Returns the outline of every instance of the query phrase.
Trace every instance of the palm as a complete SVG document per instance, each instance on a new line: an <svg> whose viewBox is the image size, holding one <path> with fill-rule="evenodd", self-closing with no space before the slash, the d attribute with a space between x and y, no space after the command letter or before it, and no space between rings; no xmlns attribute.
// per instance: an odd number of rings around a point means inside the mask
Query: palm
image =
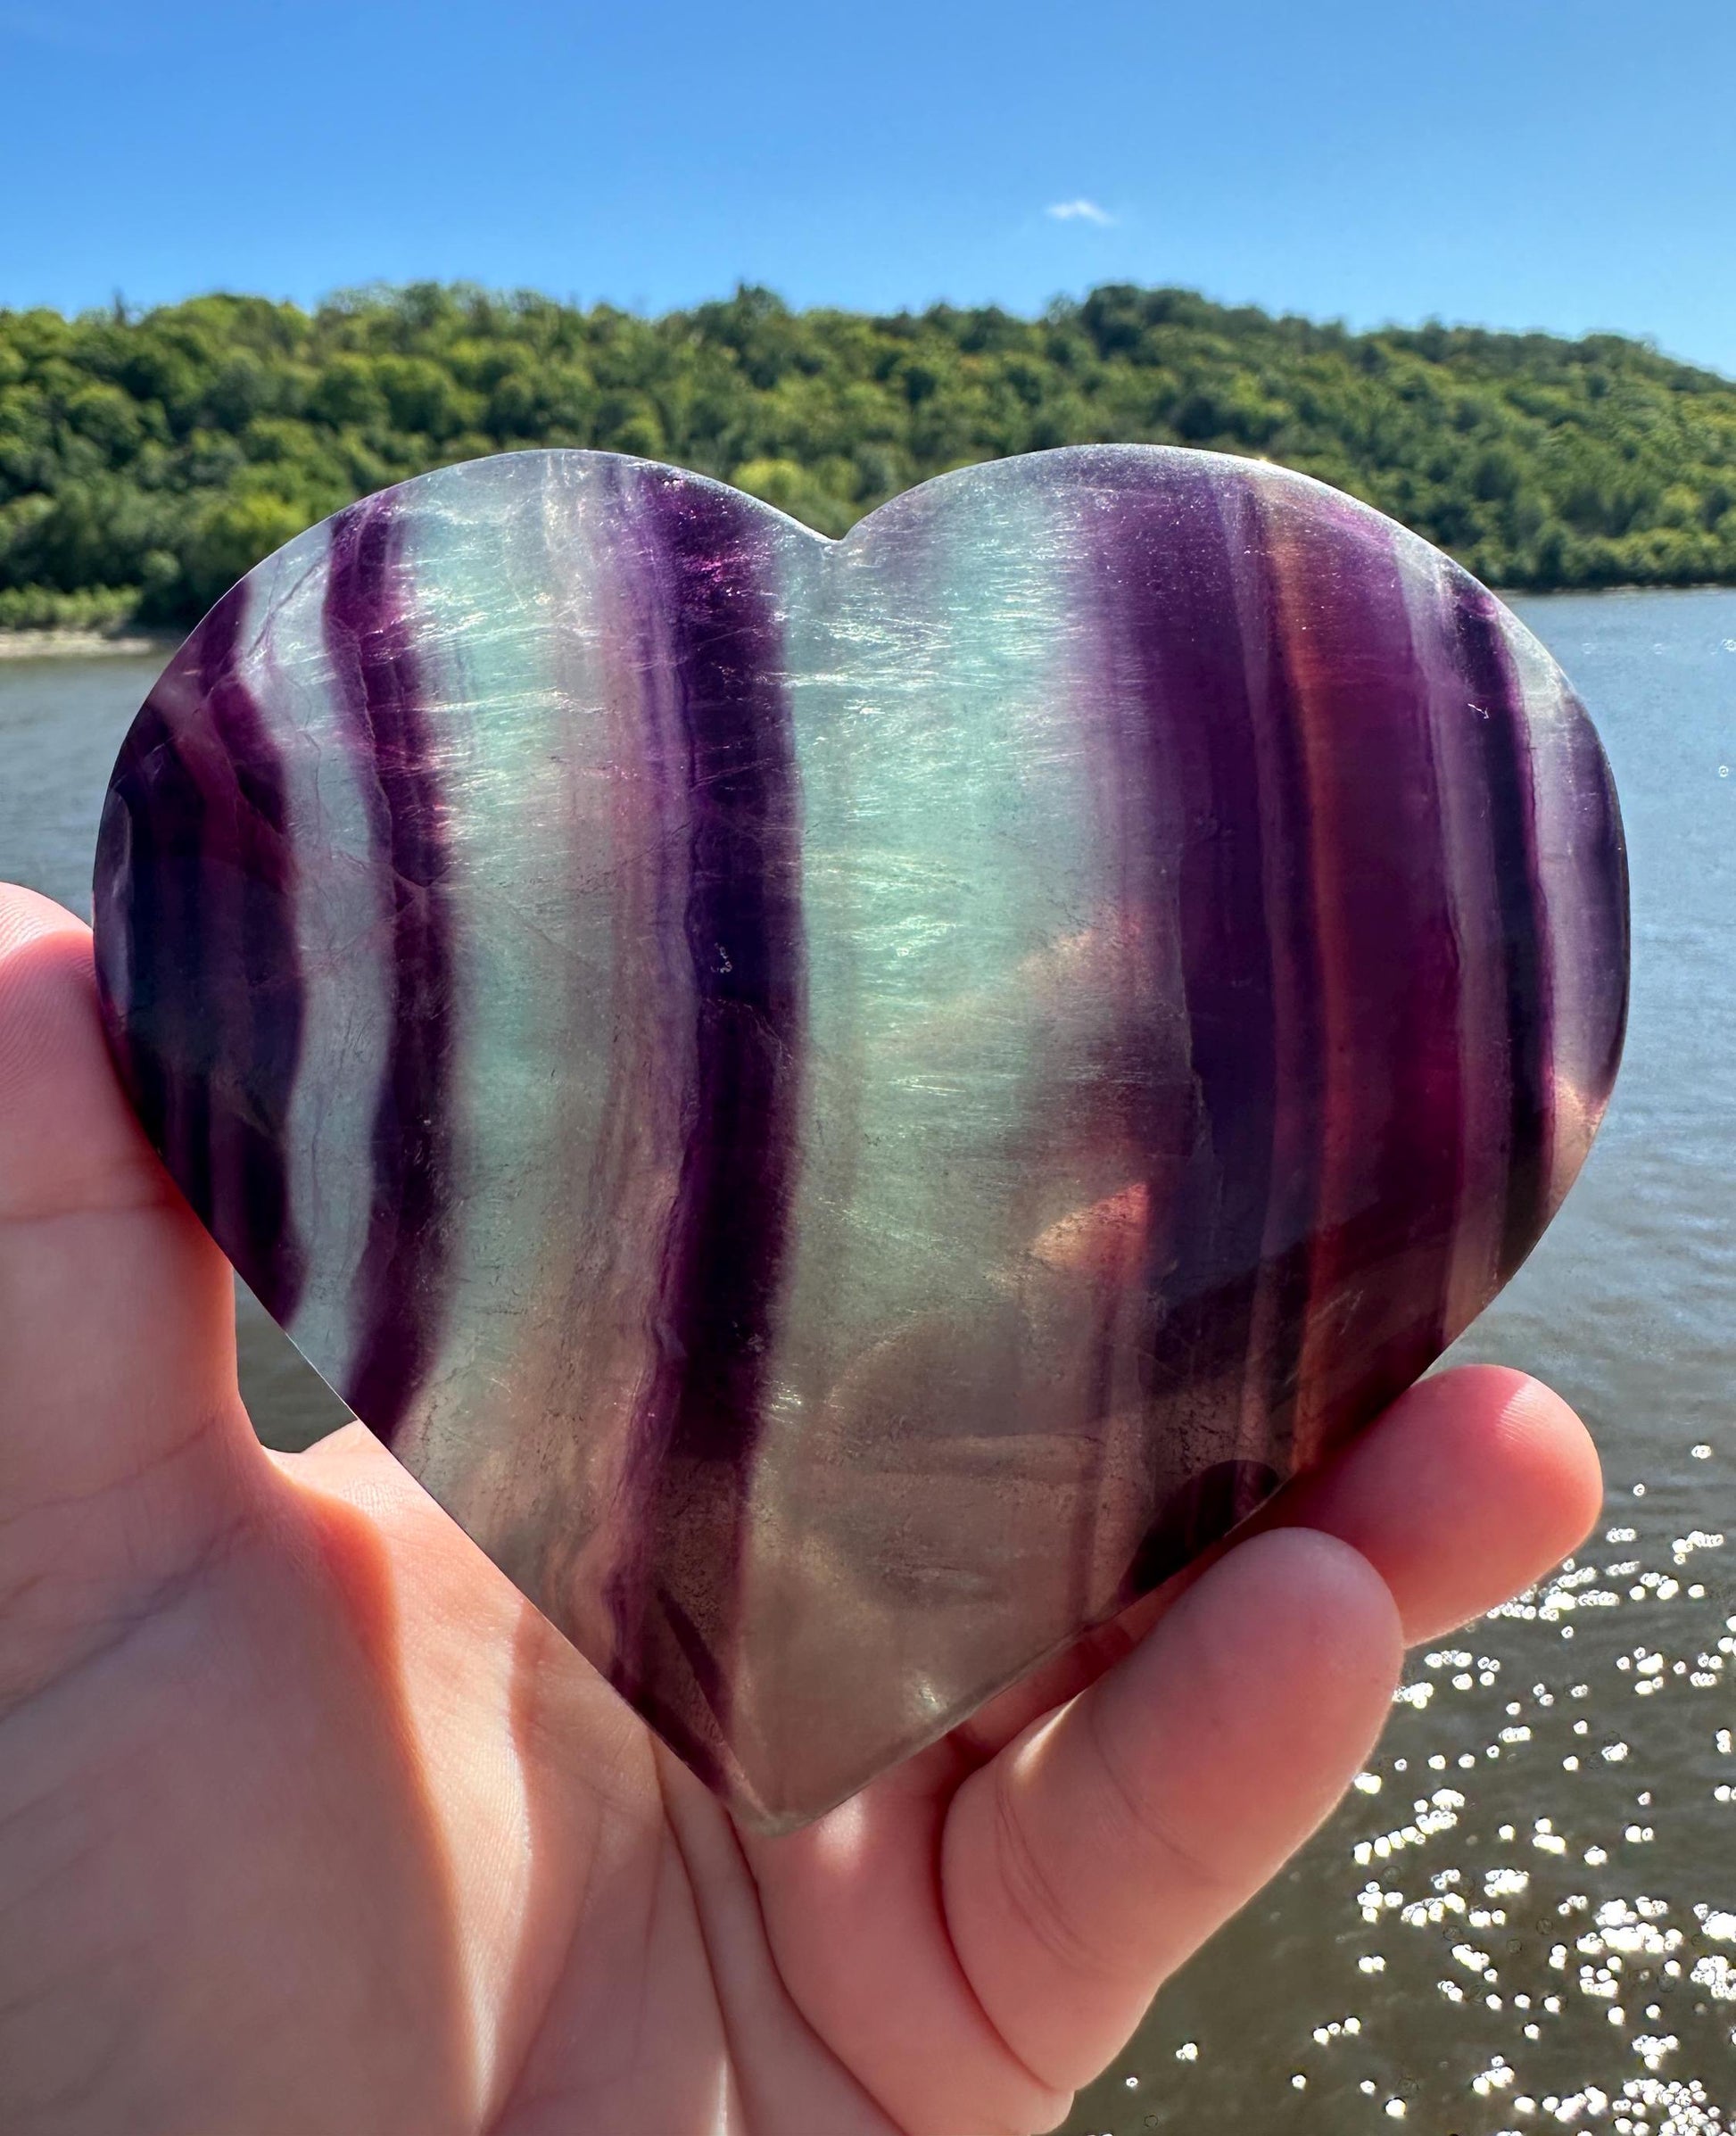
<svg viewBox="0 0 1736 2136"><path fill-rule="evenodd" d="M776 1841L745 1836L360 1427L295 1459L260 1452L236 1394L227 1271L129 1123L96 1034L84 931L43 900L7 892L0 904L0 2121L16 2132L456 2132L1000 2136L1048 2126L1125 2038L1160 1980L1271 1872L1330 1805L1380 1726L1403 1635L1427 1636L1501 1598L1575 1541L1596 1511L1596 1463L1570 1412L1517 1375L1468 1371L1418 1387L1334 1471L1287 1496L1266 1536L1233 1550L1171 1607L1152 1604L810 1829Z"/></svg>

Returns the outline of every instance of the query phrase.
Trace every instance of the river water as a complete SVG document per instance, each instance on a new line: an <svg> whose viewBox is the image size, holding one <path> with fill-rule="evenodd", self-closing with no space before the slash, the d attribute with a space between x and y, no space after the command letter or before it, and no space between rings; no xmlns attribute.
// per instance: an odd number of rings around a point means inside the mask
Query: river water
<svg viewBox="0 0 1736 2136"><path fill-rule="evenodd" d="M1623 799L1633 871L1634 983L1627 1058L1608 1122L1564 1212L1510 1288L1459 1345L1459 1354L1525 1365L1553 1381L1587 1416L1604 1454L1609 1494L1595 1540L1542 1589L1413 1660L1390 1726L1358 1790L1282 1878L1170 1983L1118 2067L1079 2101L1070 2135L1349 2136L1403 2124L1427 2136L1482 2136L1578 2126L1629 2136L1698 2136L1736 2129L1736 592L1557 597L1517 604L1576 681L1603 733ZM0 870L87 912L89 861L102 793L118 741L159 663L118 658L0 662ZM305 1445L345 1412L245 1298L239 1314L244 1387L261 1433L276 1445Z"/></svg>

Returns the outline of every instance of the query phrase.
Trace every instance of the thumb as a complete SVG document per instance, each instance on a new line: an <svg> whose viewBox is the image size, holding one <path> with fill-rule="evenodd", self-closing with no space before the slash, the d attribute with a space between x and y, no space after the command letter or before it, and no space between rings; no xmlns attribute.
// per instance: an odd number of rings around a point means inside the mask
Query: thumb
<svg viewBox="0 0 1736 2136"><path fill-rule="evenodd" d="M149 1148L120 1092L100 1029L88 930L60 907L29 892L0 885L0 1712L73 1665L211 1560L266 1467L236 1393L230 1271Z"/></svg>

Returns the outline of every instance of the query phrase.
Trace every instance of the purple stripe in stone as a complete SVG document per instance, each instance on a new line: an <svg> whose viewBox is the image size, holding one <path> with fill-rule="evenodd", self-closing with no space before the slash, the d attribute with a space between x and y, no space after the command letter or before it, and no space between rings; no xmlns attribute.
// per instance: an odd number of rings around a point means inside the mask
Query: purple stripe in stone
<svg viewBox="0 0 1736 2136"><path fill-rule="evenodd" d="M1264 1354L1252 1360L1270 1420L1270 1446L1286 1451L1302 1368L1310 1275L1309 1244L1317 1219L1324 1094L1320 1003L1322 981L1315 892L1312 815L1300 698L1292 668L1269 534L1254 489L1243 497L1231 542L1244 583L1242 614L1245 666L1261 679L1252 696L1263 860L1263 920L1272 965L1271 1005L1276 1091L1262 1256Z"/></svg>
<svg viewBox="0 0 1736 2136"><path fill-rule="evenodd" d="M1582 771L1580 791L1586 795L1581 829L1585 849L1576 882L1587 934L1596 954L1591 971L1612 998L1603 1053L1593 1068L1588 1093L1600 1114L1613 1089L1624 1048L1629 1006L1630 936L1629 884L1624 828L1614 777L1590 717L1575 698L1571 700L1576 716L1572 747Z"/></svg>
<svg viewBox="0 0 1736 2136"><path fill-rule="evenodd" d="M372 1133L373 1196L367 1238L359 1271L357 1329L345 1395L376 1432L389 1442L423 1386L434 1357L447 1305L453 963L441 795L403 557L407 525L391 494L353 507L334 521L324 621L327 648L368 807L380 882L390 900L392 1028Z"/></svg>
<svg viewBox="0 0 1736 2136"><path fill-rule="evenodd" d="M1244 1355L1266 1219L1277 1098L1272 965L1266 920L1255 707L1249 702L1246 653L1236 617L1235 572L1212 485L1203 474L1192 474L1162 502L1130 491L1121 503L1121 577L1117 587L1125 631L1134 643L1146 737L1145 775L1155 821L1166 786L1182 797L1181 849L1173 862L1192 1063L1201 1110L1195 1154L1183 1196L1193 1205L1178 1224L1189 1237L1189 1251L1166 1280L1169 1312L1159 1351L1174 1366L1210 1331L1235 1357Z"/></svg>
<svg viewBox="0 0 1736 2136"><path fill-rule="evenodd" d="M1466 574L1452 575L1452 620L1459 657L1482 742L1482 759L1495 849L1505 860L1493 873L1505 964L1509 1170L1498 1274L1504 1283L1525 1258L1550 1212L1553 1127L1551 977L1542 924L1542 894L1524 696L1505 649L1492 597Z"/></svg>
<svg viewBox="0 0 1736 2136"><path fill-rule="evenodd" d="M1178 1258L1164 1240L1154 1271L1159 1314L1153 1334L1153 1389L1161 1397L1198 1372L1205 1344L1228 1365L1246 1358L1269 1197L1277 1093L1271 956L1261 894L1264 871L1256 741L1230 557L1212 482L1192 469L1162 497L1130 488L1119 498L1114 517L1114 603L1135 730L1128 739L1148 824L1178 815L1178 850L1146 850L1144 896L1154 918L1173 897L1185 980L1189 1053L1198 1107L1186 1171L1171 1205ZM1173 1122L1148 1122L1142 1139L1154 1153L1176 1148Z"/></svg>
<svg viewBox="0 0 1736 2136"><path fill-rule="evenodd" d="M1292 605L1296 663L1309 666L1305 691L1316 838L1316 923L1321 934L1323 1052L1328 1062L1326 1160L1309 1313L1340 1354L1360 1355L1359 1375L1310 1389L1333 1444L1370 1419L1437 1355L1444 1339L1463 1182L1463 1077L1486 1075L1489 1064L1462 1060L1459 1039L1459 941L1426 698L1390 531L1340 501L1285 540L1281 567ZM1329 511L1342 522L1343 547L1324 536Z"/></svg>
<svg viewBox="0 0 1736 2136"><path fill-rule="evenodd" d="M104 815L94 897L104 922L99 973L109 1028L125 1058L144 1124L197 1212L269 1312L281 1319L293 1312L305 1279L305 1254L292 1225L282 1133L302 1047L304 1006L293 926L294 864L288 834L283 764L267 722L238 670L246 594L236 589L217 605L175 658L124 744Z"/></svg>
<svg viewBox="0 0 1736 2136"><path fill-rule="evenodd" d="M1571 868L1560 865L1554 896L1571 899L1578 925L1576 938L1563 942L1562 955L1575 957L1579 987L1591 998L1601 997L1606 1014L1592 1024L1581 1058L1587 1086L1579 1095L1600 1117L1614 1087L1624 1046L1629 1002L1629 885L1624 828L1613 775L1591 717L1562 679L1571 717L1567 729L1567 789L1577 799L1574 862Z"/></svg>
<svg viewBox="0 0 1736 2136"><path fill-rule="evenodd" d="M1349 996L1364 1078L1359 1105L1388 1102L1407 1132L1378 1138L1374 1206L1380 1213L1366 1249L1410 1271L1414 1313L1390 1333L1374 1364L1368 1402L1383 1406L1432 1361L1444 1343L1455 1229L1461 1205L1464 1135L1463 1078L1487 1071L1462 1058L1459 1038L1459 948L1436 763L1412 629L1395 564L1385 575L1371 570L1352 601L1327 601L1325 625L1340 664L1344 705L1361 708L1361 677L1369 676L1365 724L1335 756L1346 786L1345 854L1355 864L1343 877L1342 912L1355 981ZM1383 528L1364 537L1391 557L1390 534ZM1359 1234L1370 1231L1368 1221L1352 1216Z"/></svg>
<svg viewBox="0 0 1736 2136"><path fill-rule="evenodd" d="M691 988L694 1047L690 1122L660 1268L657 1364L635 1420L628 1488L641 1510L632 1524L640 1546L609 1586L617 1643L615 1678L627 1695L645 1700L649 1646L669 1652L656 1619L661 1617L722 1732L751 1472L776 1324L794 1188L806 1015L805 949L800 900L799 795L767 530L745 499L707 485L649 479L640 493L648 564L659 575L686 755L678 766L687 820L688 873L681 962ZM709 1582L697 1592L685 1577L701 1534ZM694 1665L696 1643L709 1649L711 1668Z"/></svg>

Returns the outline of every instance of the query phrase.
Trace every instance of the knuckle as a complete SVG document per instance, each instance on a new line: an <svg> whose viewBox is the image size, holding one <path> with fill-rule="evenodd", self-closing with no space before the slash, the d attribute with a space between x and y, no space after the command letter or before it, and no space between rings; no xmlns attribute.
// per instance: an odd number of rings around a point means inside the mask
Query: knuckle
<svg viewBox="0 0 1736 2136"><path fill-rule="evenodd" d="M1233 1883L1198 1840L1184 1834L1163 1809L1159 1792L1128 1768L1126 1757L1112 1732L1104 1728L1096 1705L1087 1702L1091 1739L1102 1776L1106 1822L1112 1824L1123 1849L1148 1873L1158 1875L1167 1886L1183 1885L1216 1897L1229 1892Z"/></svg>
<svg viewBox="0 0 1736 2136"><path fill-rule="evenodd" d="M1072 1973L1096 1973L1104 1971L1103 1956L1079 1917L1079 1910L1043 1862L1017 1797L1004 1777L996 1781L994 1797L994 1856L1002 1890L1013 1921L1063 1970Z"/></svg>

